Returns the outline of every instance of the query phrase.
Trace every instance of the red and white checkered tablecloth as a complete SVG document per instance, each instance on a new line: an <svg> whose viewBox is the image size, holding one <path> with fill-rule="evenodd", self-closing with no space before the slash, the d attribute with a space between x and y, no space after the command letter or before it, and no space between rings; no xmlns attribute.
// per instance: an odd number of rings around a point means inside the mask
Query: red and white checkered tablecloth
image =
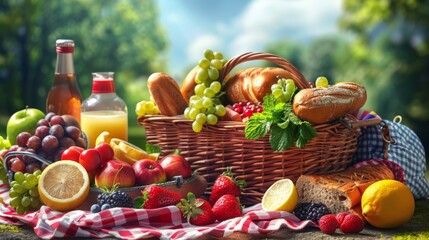
<svg viewBox="0 0 429 240"><path fill-rule="evenodd" d="M194 239L203 235L207 235L215 237L225 237L235 232L242 232L252 234L269 234L285 228L293 230L300 230L308 226L318 227L310 221L301 221L292 214L287 212L268 212L262 210L260 204L244 209L244 214L240 217L204 226L196 226L185 222L178 207L172 206L156 209L114 208L97 213L93 213L89 211L75 210L66 213L55 211L48 207L44 206L38 211L19 215L7 204L9 200L8 185L1 184L0 189L0 195L4 200L6 204L0 204L0 223L16 225L28 225L33 227L36 235L43 239L67 237L86 237L93 238L114 237L122 239L136 239L152 237L157 237L161 239Z"/></svg>

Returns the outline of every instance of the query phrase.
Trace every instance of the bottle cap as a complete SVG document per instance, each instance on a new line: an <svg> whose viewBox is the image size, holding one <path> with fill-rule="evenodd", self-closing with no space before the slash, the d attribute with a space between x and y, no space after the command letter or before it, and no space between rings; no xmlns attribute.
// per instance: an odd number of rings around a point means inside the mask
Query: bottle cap
<svg viewBox="0 0 429 240"><path fill-rule="evenodd" d="M73 53L74 51L74 42L73 40L65 39L57 39L56 44L56 52L59 53Z"/></svg>
<svg viewBox="0 0 429 240"><path fill-rule="evenodd" d="M114 72L100 72L96 73L93 73L93 78L92 93L113 93L115 92L114 81Z"/></svg>

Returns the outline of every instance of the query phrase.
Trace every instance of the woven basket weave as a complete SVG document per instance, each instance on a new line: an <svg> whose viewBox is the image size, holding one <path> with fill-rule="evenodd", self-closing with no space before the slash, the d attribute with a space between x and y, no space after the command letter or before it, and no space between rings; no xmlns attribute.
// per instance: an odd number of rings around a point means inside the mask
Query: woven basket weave
<svg viewBox="0 0 429 240"><path fill-rule="evenodd" d="M242 204L249 205L260 203L264 193L275 181L286 178L296 181L301 174L322 174L336 172L343 170L349 165L357 146L357 139L361 130L357 127L353 128L341 121L337 121L312 126L317 130L317 136L310 141L304 148L293 147L284 151L276 152L272 150L268 137L264 137L257 140L249 140L244 137L245 123L230 121L220 121L214 126L206 125L199 134L192 131L192 121L185 119L182 115L173 117L161 116L143 116L138 119L139 124L145 128L147 142L161 147L163 155L169 154L176 149L180 150L182 154L201 175L205 177L208 183L206 194L210 193L212 184L218 175L225 171L227 167L232 167L234 176L247 182L247 186L244 191L241 200ZM287 61L275 55L264 53L246 53L228 61L220 74L221 80L237 65L243 62L254 60L264 60L272 62L289 71L293 74L297 86L301 89L311 87L299 71ZM346 120L357 121L353 116L347 116Z"/></svg>

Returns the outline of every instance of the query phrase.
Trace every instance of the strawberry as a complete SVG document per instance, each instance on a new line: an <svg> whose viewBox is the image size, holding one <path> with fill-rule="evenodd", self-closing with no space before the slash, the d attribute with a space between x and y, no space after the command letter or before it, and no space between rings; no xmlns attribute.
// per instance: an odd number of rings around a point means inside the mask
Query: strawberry
<svg viewBox="0 0 429 240"><path fill-rule="evenodd" d="M216 221L215 216L211 210L211 206L208 201L202 198L195 198L195 195L190 191L187 196L189 200L181 199L181 202L176 205L181 211L183 215L187 220L189 222L194 225L202 226L214 223Z"/></svg>
<svg viewBox="0 0 429 240"><path fill-rule="evenodd" d="M216 218L216 220L221 221L241 216L242 214L242 207L239 202L238 198L231 194L228 194L221 196L215 203L212 208L212 210Z"/></svg>
<svg viewBox="0 0 429 240"><path fill-rule="evenodd" d="M345 233L357 233L363 230L364 226L364 222L363 221L358 215L354 214L349 214L345 216L343 221L340 226L341 231Z"/></svg>
<svg viewBox="0 0 429 240"><path fill-rule="evenodd" d="M163 207L173 205L175 205L181 201L181 195L177 193L161 187L159 186L154 185L152 186L147 186L143 189L142 193L143 197L136 197L137 207L147 209L151 209Z"/></svg>
<svg viewBox="0 0 429 240"><path fill-rule="evenodd" d="M320 229L323 233L331 235L335 232L338 227L339 229L339 225L335 215L331 214L327 214L327 215L322 216L319 220L318 224Z"/></svg>
<svg viewBox="0 0 429 240"><path fill-rule="evenodd" d="M341 212L337 214L336 217L337 220L340 225L341 225L344 220L345 216L349 215L351 213L347 212Z"/></svg>
<svg viewBox="0 0 429 240"><path fill-rule="evenodd" d="M246 186L246 182L243 180L237 180L233 177L232 173L231 168L227 168L225 172L218 176L213 185L211 194L209 198L209 203L213 206L216 201L223 195L227 194L231 194L236 197L239 197L241 194L241 190Z"/></svg>

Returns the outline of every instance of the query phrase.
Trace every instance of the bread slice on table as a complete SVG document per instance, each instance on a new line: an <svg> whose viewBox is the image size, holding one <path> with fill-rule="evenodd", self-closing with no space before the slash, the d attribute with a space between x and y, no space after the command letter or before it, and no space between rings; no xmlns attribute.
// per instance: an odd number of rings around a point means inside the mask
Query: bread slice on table
<svg viewBox="0 0 429 240"><path fill-rule="evenodd" d="M386 166L381 164L379 165L367 165L357 168L348 169L344 171L327 175L301 175L296 182L296 186L299 197L299 202L308 202L323 203L334 214L341 212L350 212L359 214L361 216L362 211L360 205L362 195L366 188L373 183L379 180L388 179L394 179L394 173Z"/></svg>

